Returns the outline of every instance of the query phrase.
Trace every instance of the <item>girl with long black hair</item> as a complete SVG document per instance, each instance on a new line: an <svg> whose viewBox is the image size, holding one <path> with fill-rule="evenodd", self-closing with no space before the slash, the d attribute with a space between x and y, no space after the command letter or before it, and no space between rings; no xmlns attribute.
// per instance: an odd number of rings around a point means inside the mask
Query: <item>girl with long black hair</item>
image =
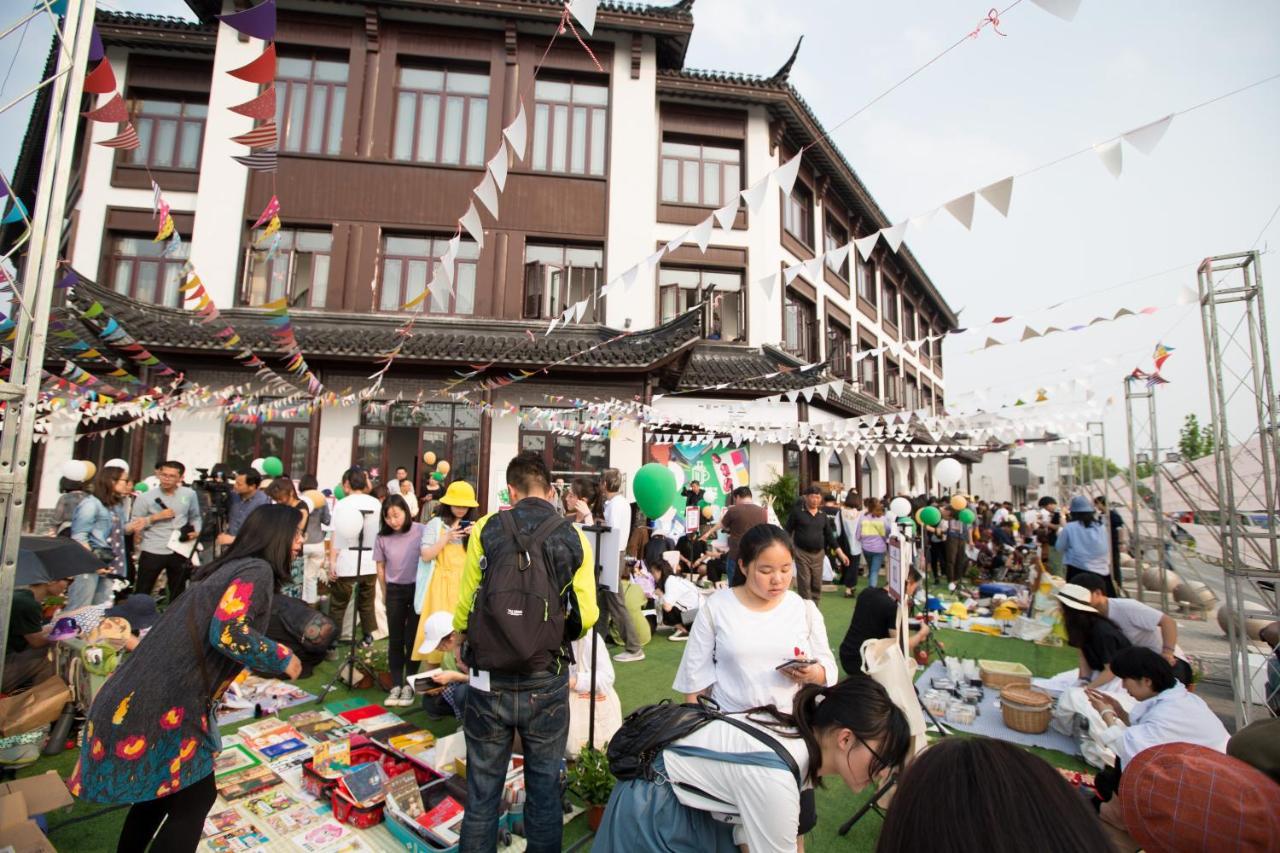
<svg viewBox="0 0 1280 853"><path fill-rule="evenodd" d="M616 783L592 849L598 853L655 851L699 853L729 853L743 848L752 851L796 851L801 819L801 792L822 784L822 777L837 776L855 793L901 765L911 750L911 737L907 718L878 683L866 676L857 675L833 686L807 685L799 690L788 713L771 706L755 708L735 716L759 731L758 735L717 719L665 747L654 760L655 782L640 778ZM762 737L771 740L793 758L801 780L799 787L788 763Z"/></svg>
<svg viewBox="0 0 1280 853"><path fill-rule="evenodd" d="M74 796L91 802L131 805L118 842L118 851L189 851L196 850L207 814L216 797L212 763L221 743L213 711L220 697L244 667L296 679L302 666L290 649L265 637L273 595L290 579L290 562L303 548L304 526L301 512L286 505L267 505L250 512L229 550L194 574L191 586L172 604L94 698L83 734L80 759L67 784Z"/></svg>

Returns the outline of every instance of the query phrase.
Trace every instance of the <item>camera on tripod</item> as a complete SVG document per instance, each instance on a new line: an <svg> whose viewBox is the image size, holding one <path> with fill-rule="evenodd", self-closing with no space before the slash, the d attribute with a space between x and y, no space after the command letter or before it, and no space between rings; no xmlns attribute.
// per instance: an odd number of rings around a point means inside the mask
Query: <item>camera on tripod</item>
<svg viewBox="0 0 1280 853"><path fill-rule="evenodd" d="M230 500L233 489L228 479L228 468L220 464L211 468L196 468L199 476L191 485L196 494L204 523L200 534L199 541L206 544L213 542L219 534L225 531L229 518Z"/></svg>

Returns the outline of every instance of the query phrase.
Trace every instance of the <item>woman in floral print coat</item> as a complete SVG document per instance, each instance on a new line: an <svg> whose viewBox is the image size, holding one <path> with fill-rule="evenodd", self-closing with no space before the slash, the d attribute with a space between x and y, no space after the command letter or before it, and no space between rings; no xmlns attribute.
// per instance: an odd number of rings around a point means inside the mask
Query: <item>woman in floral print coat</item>
<svg viewBox="0 0 1280 853"><path fill-rule="evenodd" d="M207 813L217 798L212 765L221 744L213 713L219 697L244 667L296 678L301 665L288 648L264 637L273 593L290 578L290 562L301 550L305 535L301 512L284 505L269 505L250 513L228 553L199 570L193 580L199 581L178 598L99 692L89 712L78 764L68 783L73 795L90 802L132 804L118 843L118 851L181 851L196 850Z"/></svg>

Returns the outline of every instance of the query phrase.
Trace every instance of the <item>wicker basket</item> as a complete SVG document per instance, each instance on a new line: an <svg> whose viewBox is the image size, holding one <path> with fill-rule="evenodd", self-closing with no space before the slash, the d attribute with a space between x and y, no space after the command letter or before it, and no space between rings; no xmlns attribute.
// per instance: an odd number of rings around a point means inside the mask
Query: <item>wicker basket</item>
<svg viewBox="0 0 1280 853"><path fill-rule="evenodd" d="M1006 727L1016 731L1031 734L1039 734L1047 731L1051 719L1053 700L1049 695L1025 685L1013 684L1001 689L1000 698L1003 721Z"/></svg>
<svg viewBox="0 0 1280 853"><path fill-rule="evenodd" d="M1001 689L1007 686L1016 684L1030 685L1032 674L1028 668L1021 664L1002 661L988 660L979 660L980 676L984 686L996 689Z"/></svg>

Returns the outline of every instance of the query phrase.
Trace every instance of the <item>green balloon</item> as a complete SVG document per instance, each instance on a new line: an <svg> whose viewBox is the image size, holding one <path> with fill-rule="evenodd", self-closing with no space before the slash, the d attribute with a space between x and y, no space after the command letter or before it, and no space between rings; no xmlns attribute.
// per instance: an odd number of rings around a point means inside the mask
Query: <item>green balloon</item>
<svg viewBox="0 0 1280 853"><path fill-rule="evenodd" d="M633 491L637 504L643 513L651 519L660 517L670 509L677 495L677 487L674 474L664 465L657 463L649 463L640 468L633 481Z"/></svg>
<svg viewBox="0 0 1280 853"><path fill-rule="evenodd" d="M437 482L442 482L445 476L443 472L437 471L430 475L431 479Z"/></svg>
<svg viewBox="0 0 1280 853"><path fill-rule="evenodd" d="M973 523L977 517L975 513L972 509L966 508L959 511L957 518L964 523L969 524Z"/></svg>
<svg viewBox="0 0 1280 853"><path fill-rule="evenodd" d="M922 524L928 526L937 526L941 520L941 512L936 506L926 506L919 511L918 515L919 519Z"/></svg>
<svg viewBox="0 0 1280 853"><path fill-rule="evenodd" d="M282 460L274 456L268 456L263 461L263 468L266 475L270 477L279 477L283 475L284 471Z"/></svg>
<svg viewBox="0 0 1280 853"><path fill-rule="evenodd" d="M149 491L149 485L145 482L139 482L135 484L134 491L138 493L144 493Z"/></svg>
<svg viewBox="0 0 1280 853"><path fill-rule="evenodd" d="M334 495L338 500L342 500L346 495L345 491L341 485L339 485L334 488Z"/></svg>

